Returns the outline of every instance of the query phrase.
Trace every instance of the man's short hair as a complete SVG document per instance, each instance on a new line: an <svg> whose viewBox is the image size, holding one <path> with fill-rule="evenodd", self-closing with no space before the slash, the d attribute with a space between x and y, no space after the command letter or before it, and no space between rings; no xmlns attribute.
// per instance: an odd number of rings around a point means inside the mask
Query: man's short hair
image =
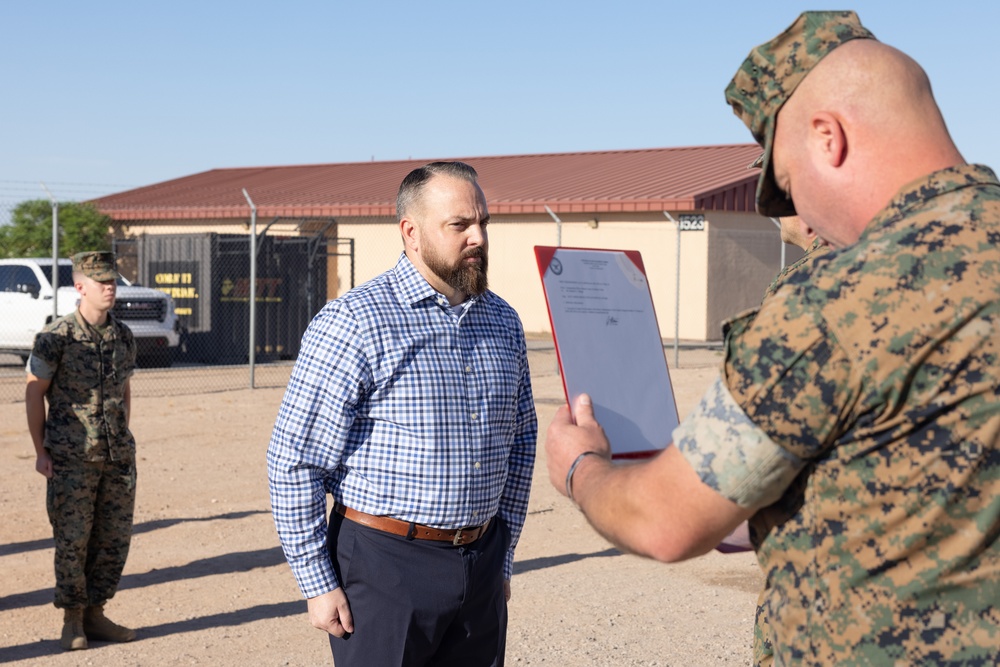
<svg viewBox="0 0 1000 667"><path fill-rule="evenodd" d="M397 219L402 220L412 206L419 200L423 188L434 175L444 175L462 179L477 184L478 175L474 168L465 163L457 161L436 161L413 170L405 177L401 184L397 195L396 204Z"/></svg>

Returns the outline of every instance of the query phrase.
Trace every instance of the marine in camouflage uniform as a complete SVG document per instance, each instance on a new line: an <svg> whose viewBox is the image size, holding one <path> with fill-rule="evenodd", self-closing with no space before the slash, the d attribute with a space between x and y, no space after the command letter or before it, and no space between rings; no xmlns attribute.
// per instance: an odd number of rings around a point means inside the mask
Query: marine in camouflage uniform
<svg viewBox="0 0 1000 667"><path fill-rule="evenodd" d="M704 480L746 507L770 503L750 519L750 533L767 580L761 609L769 624L776 664L997 664L1000 659L1000 350L1000 182L988 167L964 164L940 170L905 185L871 221L855 244L815 259L810 271L791 274L757 312L730 323L723 377L675 434L675 442ZM874 39L851 12L807 12L784 34L754 51L727 90L727 98L770 153L778 107L821 57L851 39ZM757 209L771 215L789 213L788 205L765 161ZM766 663L769 650L758 633L754 659ZM729 480L757 479L742 497Z"/></svg>
<svg viewBox="0 0 1000 667"><path fill-rule="evenodd" d="M738 476L750 469L765 470L785 492L750 520L750 533L767 580L761 610L770 625L778 664L919 663L995 664L1000 638L1000 555L996 538L1000 519L1000 461L997 450L1000 409L997 393L1000 274L995 245L1000 238L1000 183L987 167L968 166L940 172L903 190L874 222L858 244L818 259L810 272L795 273L760 310L732 323L727 340L724 380L675 434L675 441L704 478ZM756 450L731 447L741 432L768 436ZM758 661L768 651L759 632L754 652ZM761 498L739 498L737 502L760 505ZM726 423L728 436L720 438L720 421Z"/></svg>
<svg viewBox="0 0 1000 667"><path fill-rule="evenodd" d="M80 616L88 637L127 642L135 634L103 618L102 606L115 594L128 553L132 531L136 481L135 441L128 427L128 383L135 367L136 347L132 331L112 316L113 289L105 286L117 277L112 253L91 253L74 256L74 275L88 277L95 288L111 292L111 301L101 303L107 306L105 323L94 326L84 317L85 306L47 325L36 337L28 366L29 387L26 399L30 417L40 398L31 394L43 390L48 406L42 433L32 432L34 439L41 435L43 450L39 452L38 470L48 477L46 503L55 542L55 606ZM86 648L86 642L80 637L67 639L64 632L64 648Z"/></svg>
<svg viewBox="0 0 1000 667"><path fill-rule="evenodd" d="M805 12L785 33L752 51L727 90L727 99L763 147L756 209L768 217L801 214L833 249L813 260L808 270L789 274L759 309L730 322L721 376L673 434L675 446L642 463L614 467L605 437L586 398L556 412L545 442L550 481L579 504L594 528L623 548L671 562L706 552L745 518L766 580L761 600L777 665L1000 665L1000 238L1000 180L985 166L966 164L947 132L924 72L907 56L876 41L852 12ZM756 646L755 658L769 660L768 647Z"/></svg>

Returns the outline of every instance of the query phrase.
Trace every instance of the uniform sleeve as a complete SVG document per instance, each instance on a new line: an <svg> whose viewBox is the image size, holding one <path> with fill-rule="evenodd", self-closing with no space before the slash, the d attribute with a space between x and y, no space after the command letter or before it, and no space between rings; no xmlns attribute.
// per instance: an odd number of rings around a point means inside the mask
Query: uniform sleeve
<svg viewBox="0 0 1000 667"><path fill-rule="evenodd" d="M339 587L327 549L326 481L340 465L358 403L371 386L371 371L362 348L362 337L355 319L340 302L331 302L312 322L306 332L274 426L267 454L269 485L273 516L284 553L303 595L309 599Z"/></svg>
<svg viewBox="0 0 1000 667"><path fill-rule="evenodd" d="M43 331L36 334L31 353L26 366L28 372L43 380L52 380L60 364L64 347L64 339L50 331Z"/></svg>
<svg viewBox="0 0 1000 667"><path fill-rule="evenodd" d="M747 509L759 509L778 499L808 462L824 455L837 439L840 426L855 400L848 361L817 310L799 300L795 289L787 286L765 301L759 312L752 312L731 323L726 342L726 354L721 376L708 391L700 404L674 432L674 442L705 484Z"/></svg>
<svg viewBox="0 0 1000 667"><path fill-rule="evenodd" d="M26 372L42 380L51 380L54 376L56 371L56 367L50 365L42 359L32 353L29 358L26 364Z"/></svg>

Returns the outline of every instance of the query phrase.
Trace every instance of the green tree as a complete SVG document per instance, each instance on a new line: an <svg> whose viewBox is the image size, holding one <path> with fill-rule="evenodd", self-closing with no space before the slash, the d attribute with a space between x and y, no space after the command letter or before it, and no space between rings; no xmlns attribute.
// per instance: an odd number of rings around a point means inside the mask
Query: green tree
<svg viewBox="0 0 1000 667"><path fill-rule="evenodd" d="M0 226L0 257L49 257L52 253L52 203L46 199L24 201L17 205L12 213L10 225ZM112 219L98 211L91 203L60 202L58 210L59 236L59 255L66 258L78 252L90 250L111 250L110 224Z"/></svg>

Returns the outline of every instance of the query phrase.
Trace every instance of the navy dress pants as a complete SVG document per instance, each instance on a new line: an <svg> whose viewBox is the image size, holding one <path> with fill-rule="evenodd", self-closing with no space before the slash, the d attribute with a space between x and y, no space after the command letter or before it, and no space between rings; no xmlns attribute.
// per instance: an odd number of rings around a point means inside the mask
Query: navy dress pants
<svg viewBox="0 0 1000 667"><path fill-rule="evenodd" d="M471 545L455 546L447 542L411 540L357 524L333 512L330 518L328 542L334 567L351 607L355 632L345 639L329 636L336 667L499 667L504 664L507 618L507 608L503 593L503 563L511 537L505 521L495 516L485 534Z"/></svg>

